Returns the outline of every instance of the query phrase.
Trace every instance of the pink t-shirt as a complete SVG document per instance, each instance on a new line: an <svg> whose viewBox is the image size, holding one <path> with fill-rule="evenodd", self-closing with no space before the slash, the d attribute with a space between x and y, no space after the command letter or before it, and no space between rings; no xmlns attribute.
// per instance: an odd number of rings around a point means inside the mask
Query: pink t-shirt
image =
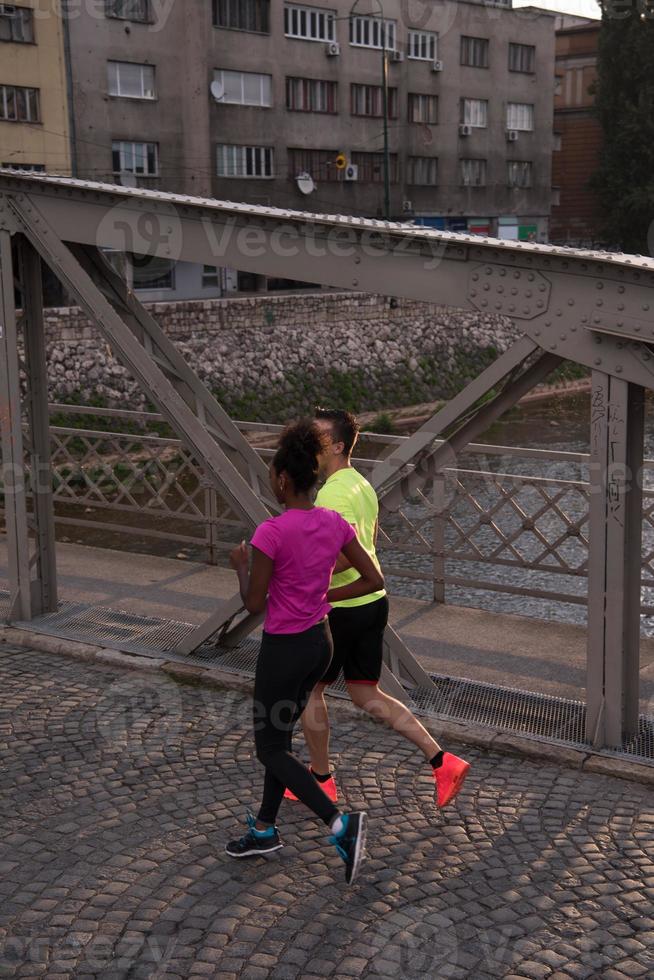
<svg viewBox="0 0 654 980"><path fill-rule="evenodd" d="M269 588L264 630L270 633L297 633L305 631L323 619L331 608L326 599L333 569L340 551L355 537L355 530L337 512L318 507L309 510L291 509L265 521L256 530L250 543L274 561L274 566Z"/></svg>

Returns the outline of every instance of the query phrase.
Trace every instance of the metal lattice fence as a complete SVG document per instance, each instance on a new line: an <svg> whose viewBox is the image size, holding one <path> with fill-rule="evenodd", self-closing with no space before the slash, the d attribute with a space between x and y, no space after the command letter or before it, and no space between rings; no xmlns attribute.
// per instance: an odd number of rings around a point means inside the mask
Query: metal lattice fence
<svg viewBox="0 0 654 980"><path fill-rule="evenodd" d="M587 601L589 489L586 454L473 444L460 456L460 467L445 469L393 512L381 511L378 546L386 575L392 588L444 603L450 588L474 589L583 605ZM118 542L127 549L170 554L184 547L186 556L214 563L224 561L228 550L245 535L245 528L209 480L200 463L177 439L151 431L163 424L158 414L52 405L52 412L81 417L92 415L95 427L51 426L52 475L56 521L60 537L71 534L88 543ZM643 614L654 611L654 505L654 491L645 489L643 511ZM355 464L365 473L403 437L365 434ZM258 451L266 458L280 426L241 422L241 428L269 438ZM116 421L131 429L119 432Z"/></svg>

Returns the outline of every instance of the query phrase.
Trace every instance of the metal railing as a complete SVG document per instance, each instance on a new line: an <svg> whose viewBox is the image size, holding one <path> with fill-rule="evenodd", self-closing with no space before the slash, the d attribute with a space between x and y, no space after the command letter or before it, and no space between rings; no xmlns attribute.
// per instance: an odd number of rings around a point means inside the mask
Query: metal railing
<svg viewBox="0 0 654 980"><path fill-rule="evenodd" d="M380 514L379 552L391 590L439 602L447 601L449 589L477 590L582 605L586 603L588 568L589 456L584 453L472 444L461 455L455 468L446 469L394 512ZM169 555L182 548L184 556L215 563L226 560L228 549L244 536L244 527L179 440L152 430L166 426L159 414L51 404L50 414L92 419L93 427L51 425L53 481L56 523L60 531L76 531L84 542ZM654 490L645 488L643 514L643 615L654 611L654 510ZM406 436L363 433L355 465L365 473ZM274 439L283 426L263 423L237 422L242 431ZM269 458L274 450L264 445L258 451ZM654 466L649 460L645 468L646 481Z"/></svg>

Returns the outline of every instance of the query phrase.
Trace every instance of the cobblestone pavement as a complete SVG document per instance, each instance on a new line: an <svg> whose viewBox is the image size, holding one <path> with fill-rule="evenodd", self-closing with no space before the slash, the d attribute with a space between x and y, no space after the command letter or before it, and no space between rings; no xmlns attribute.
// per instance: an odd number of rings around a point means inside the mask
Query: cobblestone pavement
<svg viewBox="0 0 654 980"><path fill-rule="evenodd" d="M325 840L324 830L301 804L284 803L279 822L286 847L270 857L234 862L222 852L225 841L240 832L245 807L255 804L262 776L252 752L249 701L241 694L178 684L163 674L135 674L0 645L0 757L2 776L0 848L0 977L217 977L223 980L350 978L605 978L654 976L654 793L638 784L476 750L467 753L475 766L456 805L439 814L434 808L431 776L409 745L372 723L340 713L333 742L347 805L370 813L369 859L355 887L345 888L342 863Z"/></svg>

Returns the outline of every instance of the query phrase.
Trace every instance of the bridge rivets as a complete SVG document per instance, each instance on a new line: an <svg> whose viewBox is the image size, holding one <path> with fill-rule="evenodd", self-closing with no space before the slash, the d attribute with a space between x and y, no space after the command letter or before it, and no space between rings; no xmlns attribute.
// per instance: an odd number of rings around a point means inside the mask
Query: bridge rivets
<svg viewBox="0 0 654 980"><path fill-rule="evenodd" d="M615 369L616 373L621 373L622 371L622 366L620 365L616 365Z"/></svg>
<svg viewBox="0 0 654 980"><path fill-rule="evenodd" d="M600 290L603 289L603 283L601 282L597 282L596 285L596 289Z"/></svg>
<svg viewBox="0 0 654 980"><path fill-rule="evenodd" d="M601 365L602 361L602 359L598 357L599 358L595 358L594 363L597 366Z"/></svg>
<svg viewBox="0 0 654 980"><path fill-rule="evenodd" d="M574 300L572 299L568 299L567 304L568 302L568 306L574 306Z"/></svg>

